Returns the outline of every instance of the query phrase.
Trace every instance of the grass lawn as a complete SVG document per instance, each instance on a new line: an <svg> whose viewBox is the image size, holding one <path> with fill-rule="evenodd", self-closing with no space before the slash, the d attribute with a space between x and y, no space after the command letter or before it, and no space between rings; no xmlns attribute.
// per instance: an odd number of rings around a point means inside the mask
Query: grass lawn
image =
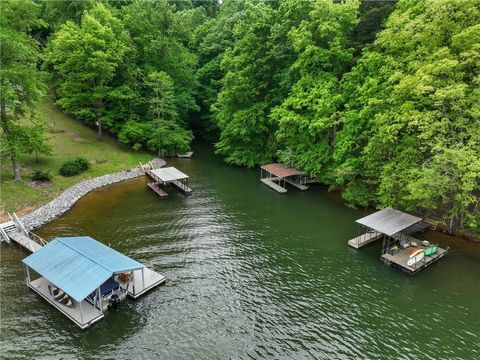
<svg viewBox="0 0 480 360"><path fill-rule="evenodd" d="M67 188L81 180L106 174L133 167L154 157L152 154L137 152L121 147L114 138L104 135L99 141L95 130L87 127L81 122L59 111L49 100L46 99L38 105L39 116L47 123L47 135L54 152L53 156L40 156L38 164L34 155L21 155L19 159L21 168L22 181L16 183L13 179L11 162L2 159L0 170L1 179L0 186L0 219L6 220L6 212L14 211L22 214L47 202ZM63 162L73 159L78 156L83 156L90 161L91 167L88 171L73 177L62 177L58 172ZM48 171L54 176L52 183L42 184L34 184L30 179L31 173L37 169Z"/></svg>

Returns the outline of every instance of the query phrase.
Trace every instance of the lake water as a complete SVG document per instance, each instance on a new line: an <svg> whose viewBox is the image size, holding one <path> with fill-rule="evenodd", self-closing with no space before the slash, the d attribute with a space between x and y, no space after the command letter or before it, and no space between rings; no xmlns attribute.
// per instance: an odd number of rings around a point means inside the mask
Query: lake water
<svg viewBox="0 0 480 360"><path fill-rule="evenodd" d="M83 331L25 286L21 259L28 254L17 246L1 244L1 311L0 358L194 359L312 359L354 358L387 359L469 359L480 358L480 246L434 232L426 232L421 237L452 248L444 259L413 277L379 261L380 242L357 252L347 247L347 240L358 235L354 220L369 213L347 208L338 195L318 188L303 192L291 188L286 195L278 195L259 182L259 171L227 166L215 157L209 145L196 143L193 160L172 160L168 163L189 174L193 195L186 197L171 190L169 199L161 200L145 186L145 179L136 179L95 191L79 201L71 211L36 232L47 240L59 236L88 235L139 261L152 266L167 277L167 283L135 301L128 300L90 329Z"/></svg>

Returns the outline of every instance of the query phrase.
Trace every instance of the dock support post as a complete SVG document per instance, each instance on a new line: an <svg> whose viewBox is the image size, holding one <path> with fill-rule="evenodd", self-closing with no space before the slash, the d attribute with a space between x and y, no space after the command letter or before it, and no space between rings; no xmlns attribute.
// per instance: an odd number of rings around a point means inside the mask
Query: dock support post
<svg viewBox="0 0 480 360"><path fill-rule="evenodd" d="M98 287L97 292L97 299L96 304L99 309L103 312L103 309L101 297L100 287Z"/></svg>
<svg viewBox="0 0 480 360"><path fill-rule="evenodd" d="M79 302L80 312L80 318L83 326L84 322L83 313L82 301Z"/></svg>
<svg viewBox="0 0 480 360"><path fill-rule="evenodd" d="M30 284L30 280L29 267L26 265L24 265L26 270L26 281L27 285Z"/></svg>
<svg viewBox="0 0 480 360"><path fill-rule="evenodd" d="M136 291L135 290L135 286L134 271L131 271L130 273L132 281L133 296L135 296Z"/></svg>

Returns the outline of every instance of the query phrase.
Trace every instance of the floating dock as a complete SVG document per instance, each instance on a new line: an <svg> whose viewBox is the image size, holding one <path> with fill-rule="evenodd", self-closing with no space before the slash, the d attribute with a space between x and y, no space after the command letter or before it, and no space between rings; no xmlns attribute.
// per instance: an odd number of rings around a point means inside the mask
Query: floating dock
<svg viewBox="0 0 480 360"><path fill-rule="evenodd" d="M353 248L359 249L383 238L382 251L380 258L386 265L392 265L411 275L415 274L436 262L446 255L448 250L418 239L411 235L426 230L430 225L423 222L421 218L391 208L387 208L357 220L356 221L365 232L361 235L348 241L348 245ZM427 255L426 249L434 248L436 252Z"/></svg>
<svg viewBox="0 0 480 360"><path fill-rule="evenodd" d="M162 275L134 260L89 237L56 238L52 242L47 242L38 236L28 231L14 212L10 221L0 225L0 240L9 243L13 241L33 253L21 261L25 268L27 286L39 295L82 329L86 329L104 317L105 313L109 308L114 307L127 296L136 299L165 282L166 278ZM32 279L30 270L39 275L36 279Z"/></svg>
<svg viewBox="0 0 480 360"><path fill-rule="evenodd" d="M154 169L150 166L142 166L142 167L146 176L153 180L153 182L147 183L147 186L162 198L166 198L168 195L164 188L168 185L172 185L180 191L186 195L192 194L192 189L188 185L188 176L179 170L173 167Z"/></svg>
<svg viewBox="0 0 480 360"><path fill-rule="evenodd" d="M147 183L147 187L148 187L157 194L160 198L164 198L168 197L168 193L161 188L158 183L153 182L151 183Z"/></svg>
<svg viewBox="0 0 480 360"><path fill-rule="evenodd" d="M189 151L191 152L187 152L183 154L177 154L177 157L180 158L184 159L188 159L192 158L193 154L193 151Z"/></svg>
<svg viewBox="0 0 480 360"><path fill-rule="evenodd" d="M279 178L277 177L271 177L267 178L262 178L259 180L267 186L274 190L278 193L283 194L287 193L287 189L278 184L277 181L279 181Z"/></svg>
<svg viewBox="0 0 480 360"><path fill-rule="evenodd" d="M448 249L437 248L437 253L430 255L426 255L420 260L411 265L408 265L408 261L411 259L410 255L413 249L417 249L421 250L425 250L429 247L423 246L416 246L418 247L403 249L398 251L397 253L391 254L386 253L381 255L381 259L385 264L394 266L407 273L413 275L425 268L433 264L439 260L447 254Z"/></svg>
<svg viewBox="0 0 480 360"><path fill-rule="evenodd" d="M308 176L302 171L289 167L279 163L272 163L261 166L261 170L260 181L278 193L283 194L287 193L286 185L287 183L303 191L309 189L309 184L317 182L318 181Z"/></svg>
<svg viewBox="0 0 480 360"><path fill-rule="evenodd" d="M104 318L105 315L103 311L96 307L86 300L82 300L77 306L71 307L56 301L49 291L49 286L52 286L50 282L42 276L41 278L28 282L28 286L45 300L82 329L86 329L94 324ZM81 307L82 311L79 311Z"/></svg>
<svg viewBox="0 0 480 360"><path fill-rule="evenodd" d="M383 234L375 232L376 231L367 231L367 232L355 238L348 241L348 245L353 248L355 249L359 249L368 245L382 238Z"/></svg>
<svg viewBox="0 0 480 360"><path fill-rule="evenodd" d="M128 296L135 299L143 295L150 290L164 283L166 279L163 275L87 236L81 237L69 237L57 238L51 241L34 253L22 260L25 267L27 285L82 329L86 329L103 318L106 311L113 307ZM30 279L31 269L40 276L35 279Z"/></svg>

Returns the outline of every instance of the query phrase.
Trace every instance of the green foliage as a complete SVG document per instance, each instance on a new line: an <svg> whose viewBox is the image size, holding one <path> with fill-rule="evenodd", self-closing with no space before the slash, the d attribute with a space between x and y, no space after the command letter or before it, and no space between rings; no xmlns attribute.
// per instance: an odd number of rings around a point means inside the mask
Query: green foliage
<svg viewBox="0 0 480 360"><path fill-rule="evenodd" d="M347 188L348 199L357 204L357 198L365 199L365 188L368 202L377 202L384 206L396 206L425 215L439 209L452 226L476 228L478 221L478 209L480 182L478 163L480 151L479 71L480 29L478 25L480 18L479 2L453 1L421 2L400 1L373 45L366 49L357 66L342 80L346 99L345 110L341 116L342 129L337 133L334 152L335 184Z"/></svg>
<svg viewBox="0 0 480 360"><path fill-rule="evenodd" d="M21 130L22 130L22 137L20 145L22 153L30 154L35 152L36 162L38 163L39 159L39 155L53 155L52 147L48 143L48 137L45 136L45 125L42 121L35 120L31 126L23 126Z"/></svg>
<svg viewBox="0 0 480 360"><path fill-rule="evenodd" d="M272 74L275 70L275 62L269 52L269 40L271 26L274 22L273 9L263 3L247 3L243 17L235 26L234 31L235 45L224 54L221 65L225 72L223 80L223 87L214 106L216 118L221 131L219 140L216 147L218 153L224 155L227 162L238 165L252 166L273 159L275 147L274 129L268 116L270 110L276 103L275 99L270 99L270 91L275 87L272 81Z"/></svg>
<svg viewBox="0 0 480 360"><path fill-rule="evenodd" d="M88 160L86 158L82 157L78 157L73 160L70 160L63 163L59 171L60 175L67 177L74 176L79 174L89 169L90 168L90 164Z"/></svg>
<svg viewBox="0 0 480 360"><path fill-rule="evenodd" d="M38 44L31 35L47 41L44 68L49 73L52 90L62 108L93 125L117 135L119 143L135 149L154 151L161 156L189 150L193 135L189 127L215 139L215 149L228 163L251 167L276 159L301 169L330 187L340 190L350 206L395 206L423 215L442 214L451 226L474 229L479 227L480 159L480 0L411 0L368 2L356 0L315 0L257 1L253 0L197 1L85 1L33 3L25 0L2 2L1 30L2 70L2 134L1 155L14 161L21 152L49 154L42 127L29 112L41 89L40 57ZM48 26L39 18L40 11Z"/></svg>
<svg viewBox="0 0 480 360"><path fill-rule="evenodd" d="M105 105L112 90L112 82L119 67L127 55L131 56L128 45L129 35L124 29L122 23L112 15L108 8L101 3L97 3L94 7L83 14L80 25L68 21L53 35L46 52L46 63L57 77L59 104L66 110L85 120L89 124L97 124L100 137L103 117L105 116Z"/></svg>
<svg viewBox="0 0 480 360"><path fill-rule="evenodd" d="M245 6L246 1L234 1L228 0L223 2L216 17L207 21L197 28L195 32L193 41L199 60L199 65L196 72L196 76L199 82L199 87L197 97L200 112L199 117L194 125L200 128L203 136L210 137L216 137L218 130L218 124L212 111L218 95L222 88L222 79L225 74L225 69L221 70L221 62L226 50L233 46L235 40L233 31L236 24L241 20Z"/></svg>
<svg viewBox="0 0 480 360"><path fill-rule="evenodd" d="M17 157L24 148L27 141L32 133L28 127L33 123L34 115L34 104L41 94L43 89L42 73L38 71L37 65L40 61L39 43L29 34L32 30L44 26L43 22L39 18L40 6L28 0L1 2L0 21L0 113L0 124L2 130L0 134L1 154L2 159L7 158L12 162L15 180L20 180L20 174ZM40 139L41 135L37 132L35 137Z"/></svg>
<svg viewBox="0 0 480 360"><path fill-rule="evenodd" d="M50 182L53 178L49 171L35 170L31 177L32 180L37 181Z"/></svg>
<svg viewBox="0 0 480 360"><path fill-rule="evenodd" d="M279 125L276 135L278 140L282 145L280 154L285 151L292 155L289 163L305 170L316 177L323 176L326 164L330 161L333 150L333 141L335 134L337 122L337 111L343 100L339 85L340 78L348 68L353 58L353 49L349 43L349 35L357 21L358 1L347 1L343 3L337 3L328 0L316 2L308 13L308 20L302 22L288 32L296 57L289 70L296 75L297 80L293 85L288 96L281 105L272 110L271 116Z"/></svg>
<svg viewBox="0 0 480 360"><path fill-rule="evenodd" d="M174 7L164 0L152 2L148 1L139 1L122 8L122 22L130 34L138 54L137 65L145 77L152 71L165 71L174 81L176 106L180 117L185 118L189 112L197 110L194 94L197 84L194 74L197 58L186 46L194 32L192 17L182 12L174 12Z"/></svg>

